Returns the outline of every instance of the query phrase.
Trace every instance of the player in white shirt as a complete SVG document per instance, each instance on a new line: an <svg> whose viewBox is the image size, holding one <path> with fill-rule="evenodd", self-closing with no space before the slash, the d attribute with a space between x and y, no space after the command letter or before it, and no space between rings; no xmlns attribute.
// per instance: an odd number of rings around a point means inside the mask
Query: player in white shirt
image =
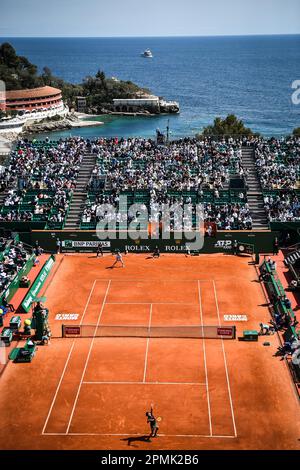
<svg viewBox="0 0 300 470"><path fill-rule="evenodd" d="M112 265L112 269L117 263L121 263L121 264L124 269L125 265L126 264L124 264L121 252L118 249L116 253L116 258L114 264Z"/></svg>

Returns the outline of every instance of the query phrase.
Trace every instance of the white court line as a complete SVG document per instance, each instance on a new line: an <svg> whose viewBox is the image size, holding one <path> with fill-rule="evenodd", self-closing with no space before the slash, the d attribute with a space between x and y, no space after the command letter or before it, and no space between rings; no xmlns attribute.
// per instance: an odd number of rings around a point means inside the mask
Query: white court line
<svg viewBox="0 0 300 470"><path fill-rule="evenodd" d="M63 379L70 359L72 354L75 343L74 339L68 356L61 376L55 393L51 404L49 410L42 432L43 435L44 433L46 428L53 408ZM96 283L96 279L93 283L85 306L80 324L82 324L85 315L87 310L88 305Z"/></svg>
<svg viewBox="0 0 300 470"><path fill-rule="evenodd" d="M66 361L65 365L58 384L55 394L50 407L42 432L42 434L45 434L45 430L48 424L49 419L52 412L53 407L57 397L62 381L64 377L65 373L67 367L73 350L75 343L74 339Z"/></svg>
<svg viewBox="0 0 300 470"><path fill-rule="evenodd" d="M151 282L155 282L157 283L162 281L165 282L173 282L171 283L178 282L178 283L185 282L199 282L197 281L204 282L210 282L214 279L172 279L168 278L162 279L161 278L157 279L150 279L138 278L140 279L132 278L120 279L122 278L118 279L114 279L110 281L113 282L130 282L135 281L143 283ZM108 281L108 279L102 278L96 278L97 281Z"/></svg>
<svg viewBox="0 0 300 470"><path fill-rule="evenodd" d="M207 367L206 354L205 341L204 332L203 317L202 304L201 295L200 282L198 279L198 290L199 302L200 316L200 320L202 327L202 337L203 335L202 342L203 346L204 364L205 371L206 385L207 398L208 412L209 422L210 436L212 436L212 421L211 416L210 397L209 393L208 376Z"/></svg>
<svg viewBox="0 0 300 470"><path fill-rule="evenodd" d="M235 419L234 414L233 403L231 393L229 378L227 363L224 345L224 341L221 337L221 342L222 346L224 361L226 375L227 385L230 403L231 412L234 431L234 436L237 437L237 433ZM215 300L219 324L219 326L221 326L220 317L219 307L218 302L216 288L215 281L212 281L213 283Z"/></svg>
<svg viewBox="0 0 300 470"><path fill-rule="evenodd" d="M65 433L44 433L44 436L89 436L112 437L119 437L117 436L123 437L127 436L128 438L137 436L141 436L145 434L131 433L133 434L123 433L74 433L72 432L67 434ZM211 435L189 434L172 434L174 435L166 434L158 434L158 437L172 437L195 438L207 438L230 439L234 439L238 436L228 435Z"/></svg>
<svg viewBox="0 0 300 470"><path fill-rule="evenodd" d="M194 382L143 382L139 381L135 382L118 381L88 381L84 381L82 382L83 384L98 385L107 384L130 385L134 384L139 385L183 385L202 386L206 386L206 383Z"/></svg>
<svg viewBox="0 0 300 470"><path fill-rule="evenodd" d="M147 364L148 358L148 354L149 346L150 336L147 339L145 357L144 372L143 379L144 384L146 380ZM150 310L149 321L148 325L149 335L150 335L150 331L152 319L152 302L150 305Z"/></svg>
<svg viewBox="0 0 300 470"><path fill-rule="evenodd" d="M174 302L107 302L106 305L186 305L198 307L198 305L194 303Z"/></svg>
<svg viewBox="0 0 300 470"><path fill-rule="evenodd" d="M83 371L78 389L73 406L66 432L66 434L68 434L74 413L77 403L82 384L87 367L91 353L96 336L97 330L97 328L99 325L104 308L106 299L107 297L111 282L110 280L109 280L105 294L102 304L100 312L98 317L96 326L94 332L93 338L91 342L89 350L85 364Z"/></svg>
<svg viewBox="0 0 300 470"><path fill-rule="evenodd" d="M69 361L69 357L68 359L55 396L42 433L43 435L84 436L129 436L129 434L122 434L118 433L112 434L90 433L68 433L71 423L82 384L92 384L115 383L134 384L135 382L84 382L83 380L89 357L92 347L91 345L84 372L79 387L69 422L67 431L64 433L46 433L45 429L55 401L56 397L64 375L65 370ZM185 385L206 386L207 390L208 404L208 411L210 423L210 435L186 434L169 435L165 434L159 434L160 436L171 437L185 437L189 438L193 437L198 438L237 438L236 431L234 436L215 436L212 434L211 415L209 396L207 373L205 346L205 342L203 337L205 370L206 376L206 383L160 382L162 383L152 382L136 382L138 384L173 385ZM97 325L98 326L104 307L109 303L105 303L112 280L104 279L95 279L85 310L86 311L92 292L97 281L109 281L109 284L107 288ZM188 279L190 280L179 280L185 282L198 282L199 303L201 320L201 325L203 325L201 295L199 282L216 282L211 279L199 280ZM119 280L125 282L129 282L133 279ZM71 356L74 344L73 341L71 352L70 350L69 356ZM150 282L153 280L139 280L142 282ZM184 305L189 305L198 306L198 304L181 304ZM167 279L169 280L167 281L174 282L174 280ZM131 434L138 436L142 434ZM82 323L84 316L83 316L80 323ZM119 304L128 304L126 303L116 303ZM170 304L166 302L161 304ZM153 306L149 303L144 303L149 305ZM93 344L95 338L93 338L92 344ZM118 279L114 280L118 282ZM178 305L178 302L174 303Z"/></svg>

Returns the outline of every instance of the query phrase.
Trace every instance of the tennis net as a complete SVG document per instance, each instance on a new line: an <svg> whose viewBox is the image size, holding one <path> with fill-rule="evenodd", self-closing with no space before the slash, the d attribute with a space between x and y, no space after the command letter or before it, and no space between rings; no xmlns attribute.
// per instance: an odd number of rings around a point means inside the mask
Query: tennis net
<svg viewBox="0 0 300 470"><path fill-rule="evenodd" d="M62 337L66 338L105 337L130 337L153 338L196 338L219 339L235 339L236 335L236 326L209 326L205 325L173 326L153 326L115 325L102 325L88 324L68 325L62 324Z"/></svg>

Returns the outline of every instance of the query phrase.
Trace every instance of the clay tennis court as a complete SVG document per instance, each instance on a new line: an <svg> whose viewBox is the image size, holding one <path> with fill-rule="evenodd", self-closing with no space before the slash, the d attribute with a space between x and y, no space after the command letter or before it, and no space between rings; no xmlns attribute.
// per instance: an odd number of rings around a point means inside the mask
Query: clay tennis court
<svg viewBox="0 0 300 470"><path fill-rule="evenodd" d="M220 255L209 255L187 258L183 255L162 255L160 259L151 259L142 254L123 257L127 267L110 269L113 259L110 254L98 259L91 255L59 255L53 272L45 288L53 338L50 346L39 347L32 364L9 364L1 379L0 391L1 441L3 449L284 449L300 448L299 405L285 362L274 356L279 344L277 336L268 337L271 346L263 346L264 339L251 343L230 339L184 338L175 336L181 327L202 325L204 333L207 326L237 326L237 338L246 330L257 329L259 322L269 320L268 307L251 258ZM61 338L62 325L94 325L87 338ZM137 327L137 337L126 337L119 328L119 337L100 337L95 333L108 326ZM150 433L145 414L154 403L154 414L162 418L158 435L149 442L144 438ZM175 337L140 337L138 327L154 328L158 327L171 328ZM224 315L247 315L236 321L229 321ZM70 319L63 314L77 314Z"/></svg>

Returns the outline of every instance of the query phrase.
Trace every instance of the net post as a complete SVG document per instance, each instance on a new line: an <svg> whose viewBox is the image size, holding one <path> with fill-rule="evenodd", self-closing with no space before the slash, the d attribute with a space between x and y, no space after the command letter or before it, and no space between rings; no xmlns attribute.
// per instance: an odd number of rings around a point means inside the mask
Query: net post
<svg viewBox="0 0 300 470"><path fill-rule="evenodd" d="M62 324L62 338L66 337L64 335L64 324Z"/></svg>
<svg viewBox="0 0 300 470"><path fill-rule="evenodd" d="M232 339L234 339L235 341L236 337L236 327L237 326L233 325L232 330Z"/></svg>

